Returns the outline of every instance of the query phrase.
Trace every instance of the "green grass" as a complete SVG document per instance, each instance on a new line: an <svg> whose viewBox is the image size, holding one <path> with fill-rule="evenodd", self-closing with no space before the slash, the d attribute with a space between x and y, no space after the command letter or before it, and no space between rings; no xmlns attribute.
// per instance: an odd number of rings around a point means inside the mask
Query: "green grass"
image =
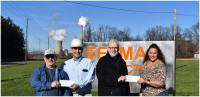
<svg viewBox="0 0 200 97"><path fill-rule="evenodd" d="M176 60L176 96L199 96L199 60Z"/></svg>
<svg viewBox="0 0 200 97"><path fill-rule="evenodd" d="M35 95L35 91L34 90L30 85L30 77L34 69L38 66L42 66L44 63L44 61L40 61L38 62L29 63L26 65L18 65L6 67L1 68L1 95L4 96L33 96ZM67 59L60 59L56 62L57 66L61 67L59 66Z"/></svg>
<svg viewBox="0 0 200 97"><path fill-rule="evenodd" d="M38 62L29 63L26 65L18 65L1 68L1 95L4 96L33 96L35 95L35 91L34 90L30 85L30 77L34 68L35 68L44 64L44 61L40 61ZM176 63L176 96L199 96L199 60L177 60ZM59 66L67 59L60 59L56 62L57 66ZM98 92L96 91L92 91L92 95L95 96L97 96ZM134 96L136 94L130 94Z"/></svg>

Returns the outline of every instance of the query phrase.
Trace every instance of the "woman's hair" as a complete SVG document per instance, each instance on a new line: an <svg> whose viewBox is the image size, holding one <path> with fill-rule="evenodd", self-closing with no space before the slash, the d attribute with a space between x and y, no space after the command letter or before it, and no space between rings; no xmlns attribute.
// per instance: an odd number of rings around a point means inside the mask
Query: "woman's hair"
<svg viewBox="0 0 200 97"><path fill-rule="evenodd" d="M165 64L166 64L165 59L165 57L162 52L157 45L158 44L154 44L154 43L150 45L146 52L145 57L143 63L144 64L147 60L148 62L149 58L148 53L151 48L153 48L157 49L158 54L157 57L157 58L163 62Z"/></svg>

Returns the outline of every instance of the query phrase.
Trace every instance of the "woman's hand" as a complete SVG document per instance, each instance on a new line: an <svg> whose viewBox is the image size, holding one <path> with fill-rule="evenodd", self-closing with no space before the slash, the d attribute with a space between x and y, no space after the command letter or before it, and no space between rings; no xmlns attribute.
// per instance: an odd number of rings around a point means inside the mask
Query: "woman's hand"
<svg viewBox="0 0 200 97"><path fill-rule="evenodd" d="M140 93L139 96L142 96L142 93Z"/></svg>
<svg viewBox="0 0 200 97"><path fill-rule="evenodd" d="M140 78L137 82L138 84L147 83L147 80L146 80L142 78Z"/></svg>

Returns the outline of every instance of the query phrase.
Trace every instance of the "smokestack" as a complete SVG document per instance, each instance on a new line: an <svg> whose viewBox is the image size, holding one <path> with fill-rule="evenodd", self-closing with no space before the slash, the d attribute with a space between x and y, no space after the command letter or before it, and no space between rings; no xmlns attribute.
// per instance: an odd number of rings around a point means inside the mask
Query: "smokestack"
<svg viewBox="0 0 200 97"><path fill-rule="evenodd" d="M85 30L84 32L85 28L84 30L85 27L88 23L89 18L83 16L82 15L80 19L79 17L79 21L78 24L81 25L81 39L84 43L85 35Z"/></svg>
<svg viewBox="0 0 200 97"><path fill-rule="evenodd" d="M58 41L57 39L56 44L55 51L57 55L62 55L60 56L64 55L64 53L62 47L62 41Z"/></svg>

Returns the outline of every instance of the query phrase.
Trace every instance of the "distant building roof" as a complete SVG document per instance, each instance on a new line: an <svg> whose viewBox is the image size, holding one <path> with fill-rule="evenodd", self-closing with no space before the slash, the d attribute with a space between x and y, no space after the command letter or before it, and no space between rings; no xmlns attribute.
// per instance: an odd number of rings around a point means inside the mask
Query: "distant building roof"
<svg viewBox="0 0 200 97"><path fill-rule="evenodd" d="M199 54L199 50L195 52L195 54Z"/></svg>

